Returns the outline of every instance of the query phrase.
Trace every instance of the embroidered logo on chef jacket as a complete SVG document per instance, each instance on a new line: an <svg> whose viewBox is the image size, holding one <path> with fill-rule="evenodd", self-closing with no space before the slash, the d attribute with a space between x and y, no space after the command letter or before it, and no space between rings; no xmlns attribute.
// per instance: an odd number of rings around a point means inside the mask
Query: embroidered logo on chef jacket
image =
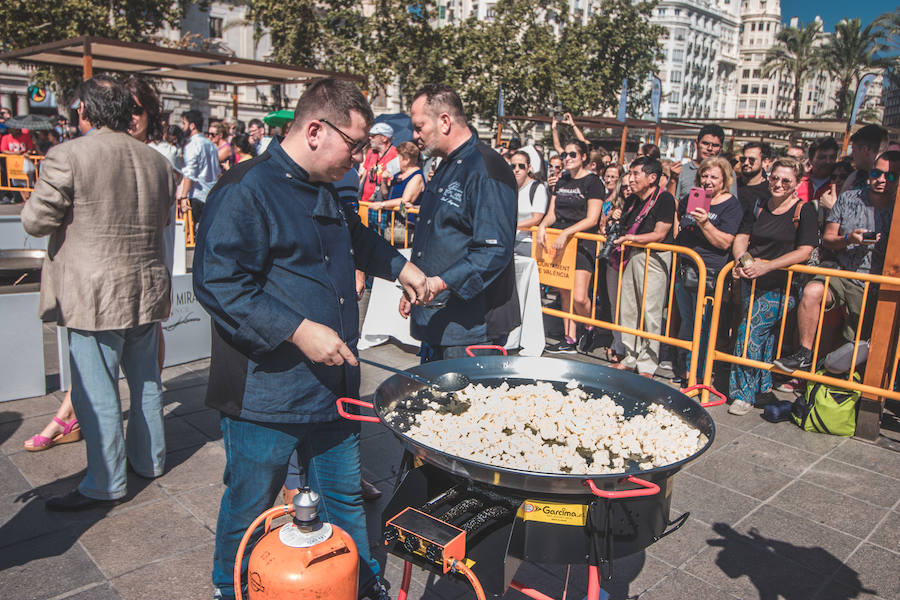
<svg viewBox="0 0 900 600"><path fill-rule="evenodd" d="M453 206L458 208L461 204L463 199L463 190L461 184L457 181L453 181L445 188L441 192L440 200Z"/></svg>
<svg viewBox="0 0 900 600"><path fill-rule="evenodd" d="M517 517L524 521L535 521L561 525L584 526L586 522L588 505L539 502L528 500L523 503L518 512Z"/></svg>

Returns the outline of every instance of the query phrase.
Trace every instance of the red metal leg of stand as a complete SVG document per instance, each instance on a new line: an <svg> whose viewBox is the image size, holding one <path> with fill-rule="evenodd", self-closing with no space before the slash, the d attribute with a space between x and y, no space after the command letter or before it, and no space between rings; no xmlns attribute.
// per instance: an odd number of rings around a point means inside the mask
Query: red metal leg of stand
<svg viewBox="0 0 900 600"><path fill-rule="evenodd" d="M599 567L589 565L589 574L588 583L587 600L598 600L600 595L600 584Z"/></svg>
<svg viewBox="0 0 900 600"><path fill-rule="evenodd" d="M408 561L404 561L404 569L402 581L400 590L398 594L398 600L406 600L411 580L412 564Z"/></svg>
<svg viewBox="0 0 900 600"><path fill-rule="evenodd" d="M524 595L537 600L554 600L553 598L542 593L532 588L525 587L524 585L515 580L510 582L510 588L514 589Z"/></svg>

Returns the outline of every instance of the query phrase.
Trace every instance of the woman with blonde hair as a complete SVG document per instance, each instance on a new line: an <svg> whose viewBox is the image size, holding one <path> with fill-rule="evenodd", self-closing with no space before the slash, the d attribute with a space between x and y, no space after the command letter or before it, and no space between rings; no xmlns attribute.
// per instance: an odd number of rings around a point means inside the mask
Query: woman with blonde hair
<svg viewBox="0 0 900 600"><path fill-rule="evenodd" d="M741 224L743 213L741 201L729 192L733 179L733 171L728 161L720 157L711 157L702 161L698 168L695 186L702 189L710 208L694 207L688 212L688 195L680 200L678 206L679 228L675 244L691 248L700 256L706 269L706 282L703 290L699 289L699 275L697 265L689 258L681 256L677 265L674 292L681 320L678 338L689 341L693 335L697 298L699 294L711 295L718 273L728 261L732 244ZM699 373L705 363L712 306L707 304L702 317L700 349L697 356L690 356L685 349L677 349L675 359L675 376L682 379L682 385L687 385L690 369Z"/></svg>

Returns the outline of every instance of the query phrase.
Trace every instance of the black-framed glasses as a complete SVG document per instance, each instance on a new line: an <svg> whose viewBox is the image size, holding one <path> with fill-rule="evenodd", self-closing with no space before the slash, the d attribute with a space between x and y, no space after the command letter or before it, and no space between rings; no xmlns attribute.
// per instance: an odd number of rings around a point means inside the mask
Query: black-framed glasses
<svg viewBox="0 0 900 600"><path fill-rule="evenodd" d="M877 169L872 169L870 175L871 179L875 180L879 179L882 175L885 176L886 182L893 182L897 180L898 174L894 172L889 171L885 171L875 168Z"/></svg>
<svg viewBox="0 0 900 600"><path fill-rule="evenodd" d="M756 157L745 157L743 156L739 158L739 160L742 164L745 162L749 164L749 165L753 165L756 161Z"/></svg>
<svg viewBox="0 0 900 600"><path fill-rule="evenodd" d="M569 158L576 158L579 156L579 152L575 151L572 151L568 152L562 152L561 155L564 158L568 157Z"/></svg>
<svg viewBox="0 0 900 600"><path fill-rule="evenodd" d="M704 141L700 141L699 144L702 146L712 149L717 149L722 147L722 143L717 143Z"/></svg>
<svg viewBox="0 0 900 600"><path fill-rule="evenodd" d="M352 156L358 153L363 152L369 147L370 143L368 138L361 140L356 140L347 134L331 122L325 119L317 119L324 123L336 131L343 139L347 145Z"/></svg>
<svg viewBox="0 0 900 600"><path fill-rule="evenodd" d="M513 169L526 170L528 169L528 165L524 163L514 163L511 165Z"/></svg>

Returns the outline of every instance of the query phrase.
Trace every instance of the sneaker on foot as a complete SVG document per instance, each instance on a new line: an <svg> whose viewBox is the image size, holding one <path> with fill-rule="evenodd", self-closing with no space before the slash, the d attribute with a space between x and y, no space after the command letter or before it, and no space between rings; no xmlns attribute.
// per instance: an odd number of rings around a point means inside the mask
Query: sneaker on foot
<svg viewBox="0 0 900 600"><path fill-rule="evenodd" d="M545 350L549 353L576 353L576 349L575 344L564 339L559 342L546 346Z"/></svg>
<svg viewBox="0 0 900 600"><path fill-rule="evenodd" d="M808 370L812 365L812 354L811 350L802 347L789 356L783 357L774 361L774 366L782 371L791 372L797 370Z"/></svg>
<svg viewBox="0 0 900 600"><path fill-rule="evenodd" d="M734 400L728 410L729 414L741 416L748 414L753 409L753 405L745 401L741 400Z"/></svg>

